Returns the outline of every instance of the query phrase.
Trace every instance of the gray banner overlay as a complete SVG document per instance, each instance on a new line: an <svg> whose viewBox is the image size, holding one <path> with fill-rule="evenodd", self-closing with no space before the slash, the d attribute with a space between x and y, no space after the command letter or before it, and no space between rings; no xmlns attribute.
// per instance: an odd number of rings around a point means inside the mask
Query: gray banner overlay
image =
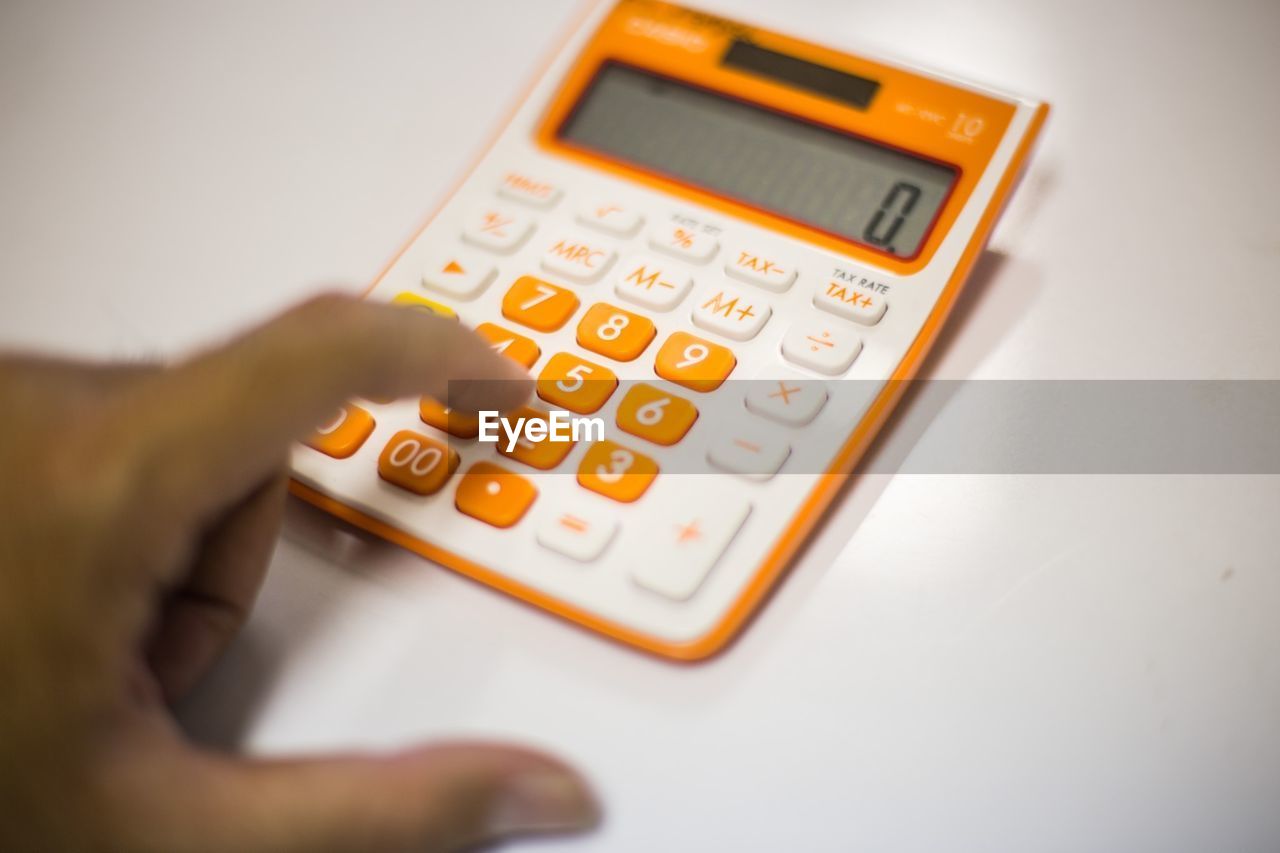
<svg viewBox="0 0 1280 853"><path fill-rule="evenodd" d="M955 474L1280 474L1280 380L1149 381L1145 380L927 381L900 382L901 402L856 471L864 473ZM823 473L886 383L851 380L814 380L793 376L782 379L728 380L711 392L698 392L656 378L587 385L574 393L608 398L596 412L567 414L601 419L605 439L654 460L663 473L768 476ZM679 407L652 407L637 433L632 404L631 432L625 429L628 398L652 401L655 394L689 401L698 413L682 439L666 447L648 433ZM577 445L548 473L576 475L585 450ZM815 414L792 411L805 398L823 400ZM495 456L497 461L525 474L535 471L517 459ZM539 411L562 408L536 396L530 405ZM476 446L476 439L449 439L459 449ZM540 384L540 396L556 397L550 385ZM750 471L755 454L764 470ZM475 392L474 384L459 400Z"/></svg>

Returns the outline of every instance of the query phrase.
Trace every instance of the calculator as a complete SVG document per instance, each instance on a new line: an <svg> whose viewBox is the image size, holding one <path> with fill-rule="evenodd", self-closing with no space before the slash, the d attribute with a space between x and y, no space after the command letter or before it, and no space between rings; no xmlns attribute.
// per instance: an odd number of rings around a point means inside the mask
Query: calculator
<svg viewBox="0 0 1280 853"><path fill-rule="evenodd" d="M926 356L1020 176L1049 110L1045 103L655 0L613 0L587 12L464 180L372 285L366 298L415 306L466 324L535 377L536 394L518 422L526 431L510 442L483 416L452 412L436 400L353 400L291 451L294 494L379 537L613 639L666 658L697 661L723 649L762 604L817 525ZM564 428L570 440L539 441L530 424Z"/></svg>

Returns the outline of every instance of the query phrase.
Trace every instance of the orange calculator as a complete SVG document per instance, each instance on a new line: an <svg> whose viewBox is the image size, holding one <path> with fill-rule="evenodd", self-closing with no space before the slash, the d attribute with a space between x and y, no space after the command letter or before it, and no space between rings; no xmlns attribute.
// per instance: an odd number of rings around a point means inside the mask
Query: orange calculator
<svg viewBox="0 0 1280 853"><path fill-rule="evenodd" d="M1048 111L1046 104L654 0L613 0L588 13L458 189L375 282L367 297L454 315L535 376L536 398L520 413L455 414L435 400L352 401L293 451L294 493L343 519L477 580L622 642L674 659L697 660L720 650L754 613L812 531L927 354L1025 165Z"/></svg>

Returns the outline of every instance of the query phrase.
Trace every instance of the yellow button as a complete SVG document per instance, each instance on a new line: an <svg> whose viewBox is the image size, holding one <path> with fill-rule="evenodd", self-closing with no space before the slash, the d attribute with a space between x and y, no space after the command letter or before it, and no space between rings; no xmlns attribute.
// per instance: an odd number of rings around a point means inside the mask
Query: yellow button
<svg viewBox="0 0 1280 853"><path fill-rule="evenodd" d="M530 339L492 323L482 323L475 328L476 332L489 343L495 351L510 358L528 369L532 367L540 355L540 349L536 343Z"/></svg>
<svg viewBox="0 0 1280 853"><path fill-rule="evenodd" d="M457 313L448 306L420 296L410 292L401 292L392 299L391 303L416 308L437 315L457 319Z"/></svg>
<svg viewBox="0 0 1280 853"><path fill-rule="evenodd" d="M378 473L383 480L419 495L432 495L442 488L458 465L459 457L456 452L443 443L424 435L408 430L403 430L396 433L384 448L378 463Z"/></svg>
<svg viewBox="0 0 1280 853"><path fill-rule="evenodd" d="M661 445L672 445L680 441L686 434L698 417L698 410L689 401L648 384L637 384L629 390L619 405L616 424L624 431Z"/></svg>
<svg viewBox="0 0 1280 853"><path fill-rule="evenodd" d="M432 398L424 397L420 400L420 417L423 422L458 438L468 439L476 437L479 428L477 416L456 412Z"/></svg>
<svg viewBox="0 0 1280 853"><path fill-rule="evenodd" d="M554 441L547 438L536 442L520 437L508 451L509 437L499 429L497 448L502 455L538 469L547 470L555 467L562 462L574 445L572 440ZM523 407L514 411L502 415L515 429L520 419L531 419L547 422L548 414L529 407Z"/></svg>
<svg viewBox="0 0 1280 853"><path fill-rule="evenodd" d="M316 450L335 458L347 458L354 454L374 430L375 420L368 411L353 405L347 404L334 412L330 420L319 426L316 430L304 443Z"/></svg>
<svg viewBox="0 0 1280 853"><path fill-rule="evenodd" d="M512 526L522 518L537 497L537 490L529 480L492 463L480 462L472 466L463 477L458 487L455 503L457 509L463 513L496 527L504 528Z"/></svg>
<svg viewBox="0 0 1280 853"><path fill-rule="evenodd" d="M647 318L600 302L588 310L577 327L577 343L585 349L619 361L632 361L645 350L656 334L655 325Z"/></svg>
<svg viewBox="0 0 1280 853"><path fill-rule="evenodd" d="M684 332L676 332L669 337L658 352L655 367L657 374L663 378L696 391L705 392L718 388L730 374L736 365L736 358L729 349Z"/></svg>
<svg viewBox="0 0 1280 853"><path fill-rule="evenodd" d="M536 384L538 396L555 406L580 414L590 414L600 409L617 387L618 381L616 375L609 369L567 353L557 353L548 362L538 377Z"/></svg>
<svg viewBox="0 0 1280 853"><path fill-rule="evenodd" d="M632 502L638 499L649 487L657 475L659 468L653 459L605 439L592 445L581 462L578 472L578 481L583 487L620 502Z"/></svg>
<svg viewBox="0 0 1280 853"><path fill-rule="evenodd" d="M573 292L532 276L521 276L503 297L502 314L508 319L542 332L555 331L564 325L576 310L580 301Z"/></svg>

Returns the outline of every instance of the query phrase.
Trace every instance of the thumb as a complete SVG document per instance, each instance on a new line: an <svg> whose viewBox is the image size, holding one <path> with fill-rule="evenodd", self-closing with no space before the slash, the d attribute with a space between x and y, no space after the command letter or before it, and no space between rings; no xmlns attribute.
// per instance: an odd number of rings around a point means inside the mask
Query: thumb
<svg viewBox="0 0 1280 853"><path fill-rule="evenodd" d="M205 779L203 803L186 805L204 814L201 849L267 853L371 851L455 851L517 834L578 831L595 826L600 816L594 796L581 776L554 758L525 749L484 743L449 743L381 757L359 756L287 761L239 761L211 756Z"/></svg>

